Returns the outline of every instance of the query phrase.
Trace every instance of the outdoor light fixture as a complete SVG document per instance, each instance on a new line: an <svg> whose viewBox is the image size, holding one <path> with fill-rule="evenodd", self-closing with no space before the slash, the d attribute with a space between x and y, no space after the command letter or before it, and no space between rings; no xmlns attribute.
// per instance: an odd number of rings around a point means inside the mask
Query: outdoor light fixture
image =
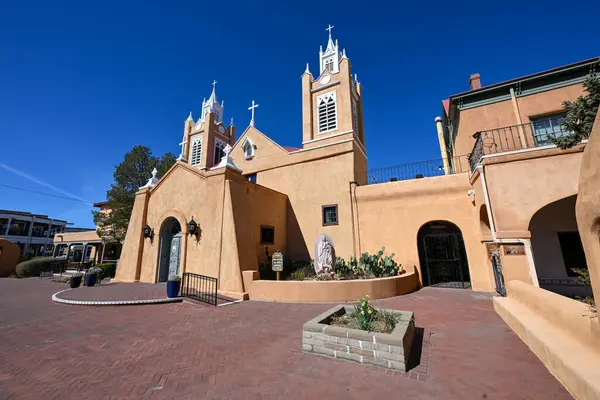
<svg viewBox="0 0 600 400"><path fill-rule="evenodd" d="M197 240L198 240L198 234L197 230L198 226L196 222L194 220L193 215L190 221L189 221L187 225L188 229L188 233L190 236L195 235Z"/></svg>
<svg viewBox="0 0 600 400"><path fill-rule="evenodd" d="M149 238L152 240L154 233L153 229L150 226L146 225L143 228L143 234L144 238Z"/></svg>

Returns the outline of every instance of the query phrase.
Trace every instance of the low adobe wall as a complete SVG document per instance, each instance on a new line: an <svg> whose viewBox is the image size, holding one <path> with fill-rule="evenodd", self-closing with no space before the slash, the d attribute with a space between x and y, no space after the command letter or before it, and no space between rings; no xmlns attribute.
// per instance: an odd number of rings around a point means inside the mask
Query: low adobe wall
<svg viewBox="0 0 600 400"><path fill-rule="evenodd" d="M600 326L597 316L592 313L587 305L520 281L514 280L506 283L507 297L494 297L493 301L495 310L528 347L535 353L550 371L571 393L576 399L600 399L600 341Z"/></svg>
<svg viewBox="0 0 600 400"><path fill-rule="evenodd" d="M20 262L21 251L19 246L6 239L0 238L0 277L6 277L13 273L14 273L16 265Z"/></svg>
<svg viewBox="0 0 600 400"><path fill-rule="evenodd" d="M344 302L355 301L367 295L373 300L402 295L415 291L418 287L418 278L413 270L408 270L403 274L398 276L383 278L336 281L283 281L259 280L259 275L257 271L243 271L244 286L249 295L250 300L260 300L280 302L293 302L297 303L310 302L314 303L325 302Z"/></svg>

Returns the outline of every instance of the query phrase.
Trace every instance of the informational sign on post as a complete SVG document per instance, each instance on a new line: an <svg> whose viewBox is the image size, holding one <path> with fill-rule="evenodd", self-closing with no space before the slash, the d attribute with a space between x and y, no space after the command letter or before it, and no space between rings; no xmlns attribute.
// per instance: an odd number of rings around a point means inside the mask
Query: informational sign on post
<svg viewBox="0 0 600 400"><path fill-rule="evenodd" d="M273 253L272 258L272 270L276 272L281 272L283 269L283 255L282 253L277 251L278 252Z"/></svg>

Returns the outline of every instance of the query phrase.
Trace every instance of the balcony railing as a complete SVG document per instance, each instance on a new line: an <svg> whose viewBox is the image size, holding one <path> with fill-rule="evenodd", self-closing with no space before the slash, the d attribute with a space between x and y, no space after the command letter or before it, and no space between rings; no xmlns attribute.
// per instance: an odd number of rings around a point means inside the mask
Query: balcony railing
<svg viewBox="0 0 600 400"><path fill-rule="evenodd" d="M356 180L359 185L374 184L432 177L468 172L469 170L468 156L451 157L447 160L439 159L410 163L358 172L356 174Z"/></svg>
<svg viewBox="0 0 600 400"><path fill-rule="evenodd" d="M537 120L526 124L518 125L483 131L476 133L476 141L472 151L469 157L469 163L472 171L484 155L500 153L524 149L551 145L553 138L570 135L570 132L564 130L561 125L562 116L557 116Z"/></svg>

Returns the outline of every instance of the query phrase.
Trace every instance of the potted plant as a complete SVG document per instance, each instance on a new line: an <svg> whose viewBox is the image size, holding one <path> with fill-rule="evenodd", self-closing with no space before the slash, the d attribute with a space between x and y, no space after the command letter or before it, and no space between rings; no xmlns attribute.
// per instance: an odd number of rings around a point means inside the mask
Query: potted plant
<svg viewBox="0 0 600 400"><path fill-rule="evenodd" d="M95 286L95 285L97 281L98 277L102 271L100 268L93 266L95 267L90 267L85 275L85 286L92 287L90 286Z"/></svg>
<svg viewBox="0 0 600 400"><path fill-rule="evenodd" d="M173 276L169 276L167 283L167 296L170 298L174 298L179 296L180 287L181 283L181 279L179 276L175 275Z"/></svg>
<svg viewBox="0 0 600 400"><path fill-rule="evenodd" d="M70 288L76 288L80 286L82 281L82 274L76 274L72 276L71 276L69 280Z"/></svg>

